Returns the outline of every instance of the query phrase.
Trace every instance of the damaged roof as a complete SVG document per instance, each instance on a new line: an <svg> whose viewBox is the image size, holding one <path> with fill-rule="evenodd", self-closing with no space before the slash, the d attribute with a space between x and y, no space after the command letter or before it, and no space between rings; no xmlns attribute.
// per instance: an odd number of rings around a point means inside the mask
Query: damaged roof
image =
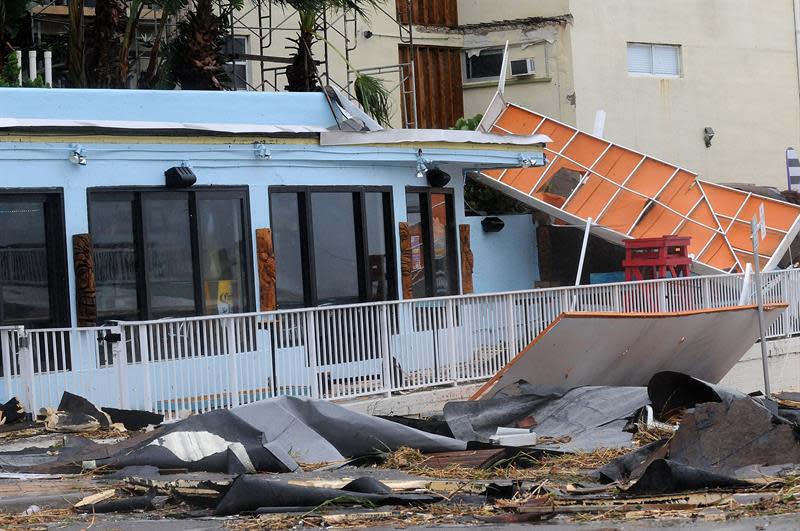
<svg viewBox="0 0 800 531"><path fill-rule="evenodd" d="M708 272L743 272L754 259L751 244L750 222L763 204L766 215L766 237L760 244L759 263L766 270L775 268L800 228L800 206L768 198L699 179L696 173L597 137L576 128L504 100L501 87L485 114L479 129L485 132L521 135L545 134L553 139L545 150L549 163L543 167L489 171L478 176L484 183L525 203L569 223L584 225L591 219L594 234L619 245L626 239L676 235L692 237L689 252L698 267Z"/></svg>

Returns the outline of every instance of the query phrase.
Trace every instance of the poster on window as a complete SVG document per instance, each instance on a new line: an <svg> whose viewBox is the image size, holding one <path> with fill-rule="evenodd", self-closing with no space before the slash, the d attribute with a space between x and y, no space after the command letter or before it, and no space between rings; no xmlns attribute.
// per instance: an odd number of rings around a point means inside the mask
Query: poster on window
<svg viewBox="0 0 800 531"><path fill-rule="evenodd" d="M423 270L421 237L419 236L411 235L410 239L411 255L411 266L412 272Z"/></svg>

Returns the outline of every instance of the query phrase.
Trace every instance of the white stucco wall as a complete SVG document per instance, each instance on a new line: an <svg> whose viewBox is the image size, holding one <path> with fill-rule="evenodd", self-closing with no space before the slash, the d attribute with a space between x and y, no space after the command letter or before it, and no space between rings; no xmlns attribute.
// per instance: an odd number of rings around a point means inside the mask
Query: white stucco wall
<svg viewBox="0 0 800 531"><path fill-rule="evenodd" d="M591 130L596 111L603 108L607 113L606 137L612 140L684 166L711 180L724 182L741 181L785 187L784 149L800 140L800 113L792 1L720 0L674 0L667 2L656 0L570 0L570 10L574 18L572 41L577 107L577 127ZM683 74L676 79L631 76L627 71L626 42L677 44L682 47ZM703 127L711 127L717 132L711 148L706 148L703 141Z"/></svg>

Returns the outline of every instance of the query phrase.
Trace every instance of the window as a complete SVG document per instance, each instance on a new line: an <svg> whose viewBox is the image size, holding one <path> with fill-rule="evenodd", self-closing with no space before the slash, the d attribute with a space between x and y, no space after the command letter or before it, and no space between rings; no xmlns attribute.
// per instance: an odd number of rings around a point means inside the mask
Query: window
<svg viewBox="0 0 800 531"><path fill-rule="evenodd" d="M24 325L30 327L65 326L69 320L68 287L66 272L66 250L62 195L58 193L31 192L0 193L0 325Z"/></svg>
<svg viewBox="0 0 800 531"><path fill-rule="evenodd" d="M234 313L251 310L252 306L250 242L248 225L249 215L245 190L214 190L184 191L91 191L89 197L90 226L94 251L98 317L100 321Z"/></svg>
<svg viewBox="0 0 800 531"><path fill-rule="evenodd" d="M247 54L248 40L246 36L233 36L229 35L225 37L223 53L229 60L224 66L225 72L228 74L229 80L223 84L231 90L248 90L248 61L240 56Z"/></svg>
<svg viewBox="0 0 800 531"><path fill-rule="evenodd" d="M357 187L270 187L270 211L277 267L277 300L280 308L304 307L386 300L396 298L394 249L391 193L385 188Z"/></svg>
<svg viewBox="0 0 800 531"><path fill-rule="evenodd" d="M499 48L491 48L493 49L471 50L465 50L466 80L478 80L499 77L502 69L504 50Z"/></svg>
<svg viewBox="0 0 800 531"><path fill-rule="evenodd" d="M412 297L417 298L454 295L459 293L458 282L458 265L453 200L452 191L446 190L409 188L406 195L407 205L407 219L409 227L411 254Z"/></svg>
<svg viewBox="0 0 800 531"><path fill-rule="evenodd" d="M681 47L676 45L669 45L638 43L628 43L627 50L628 68L628 72L636 74L646 74L660 76L679 76L681 73Z"/></svg>

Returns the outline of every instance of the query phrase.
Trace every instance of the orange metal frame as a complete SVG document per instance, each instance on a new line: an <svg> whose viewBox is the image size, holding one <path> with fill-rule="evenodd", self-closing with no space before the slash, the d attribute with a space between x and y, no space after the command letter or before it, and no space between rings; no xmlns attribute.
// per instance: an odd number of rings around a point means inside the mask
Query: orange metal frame
<svg viewBox="0 0 800 531"><path fill-rule="evenodd" d="M544 167L486 171L482 174L484 182L568 223L584 223L591 217L596 235L620 244L625 239L676 235L692 237L689 252L697 264L715 271L741 272L753 258L750 234L750 221L764 203L768 236L760 243L759 256L761 268L770 269L775 267L800 228L800 207L698 179L695 173L596 137L519 106L503 102L504 106L494 118L489 115L497 102L493 102L481 127L493 133L522 135L545 134L553 140L545 149L548 162ZM556 174L565 169L580 175L580 180L568 195L551 193L550 188Z"/></svg>

